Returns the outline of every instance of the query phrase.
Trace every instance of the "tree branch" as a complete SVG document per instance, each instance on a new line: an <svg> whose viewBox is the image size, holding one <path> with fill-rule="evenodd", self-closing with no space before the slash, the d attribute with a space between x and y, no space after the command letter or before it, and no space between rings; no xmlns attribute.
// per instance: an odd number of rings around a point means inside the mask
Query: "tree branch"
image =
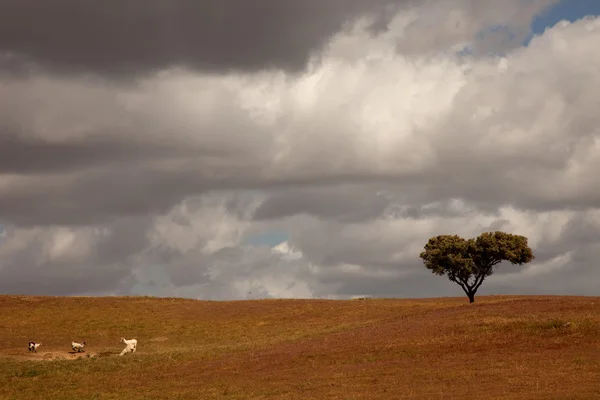
<svg viewBox="0 0 600 400"><path fill-rule="evenodd" d="M459 276L458 279L460 282L460 283L469 288L470 288L470 285L468 284L468 280L464 280L463 278Z"/></svg>
<svg viewBox="0 0 600 400"><path fill-rule="evenodd" d="M469 295L469 290L467 290L467 288L462 283L458 282L456 282L463 290L465 293L465 294Z"/></svg>
<svg viewBox="0 0 600 400"><path fill-rule="evenodd" d="M480 273L480 275L476 278L474 286L474 292L475 290L476 292L483 282L485 278L493 267L493 266L497 264L499 262L494 262L489 265L484 271Z"/></svg>
<svg viewBox="0 0 600 400"><path fill-rule="evenodd" d="M459 277L457 280L457 276L453 273L449 273L449 276L453 282L457 283L463 290L465 293L465 294L469 295L469 292L471 289L463 279ZM469 290L466 289L468 288Z"/></svg>
<svg viewBox="0 0 600 400"><path fill-rule="evenodd" d="M479 281L476 280L476 283L473 289L475 291L477 291L479 287L480 287L483 282L485 278L485 274L482 274L479 278L478 276Z"/></svg>

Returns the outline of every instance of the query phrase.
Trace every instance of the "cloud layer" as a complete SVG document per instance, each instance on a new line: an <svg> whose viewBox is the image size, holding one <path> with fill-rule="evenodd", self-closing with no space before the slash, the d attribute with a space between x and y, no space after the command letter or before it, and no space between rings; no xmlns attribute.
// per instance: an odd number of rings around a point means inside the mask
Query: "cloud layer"
<svg viewBox="0 0 600 400"><path fill-rule="evenodd" d="M116 4L70 0L60 0L51 4L40 4L30 1L2 0L3 12L0 19L0 48L6 49L13 58L13 63L26 62L40 63L54 70L66 72L95 72L103 74L136 75L143 71L154 71L178 65L192 68L219 72L224 69L251 70L278 67L302 69L313 52L317 50L349 20L362 15L378 15L388 6L406 1L380 0L332 0L326 2L311 0L300 3L293 1L255 0L251 3L243 3L233 0L126 0ZM29 29L22 29L25 20Z"/></svg>
<svg viewBox="0 0 600 400"><path fill-rule="evenodd" d="M15 31L16 23L32 10L25 2L5 1L7 13L0 16L0 153L0 292L52 294L145 294L186 296L215 299L267 297L428 296L461 294L458 287L425 271L417 256L430 235L456 233L470 237L488 230L504 230L529 236L537 261L526 268L505 266L481 288L490 293L594 293L595 262L600 250L600 188L594 174L600 164L598 75L600 18L557 24L522 47L532 17L556 2L513 0L503 3L460 0L446 1L441 9L428 1L395 1L309 2L302 6L265 1L248 10L220 2L152 2L142 9L133 1L125 2L122 10L82 8L62 1L82 18L60 21L65 31L41 37L46 25L58 23L60 7L48 11L32 31ZM250 244L252 237L283 231L290 239L277 249ZM222 24L198 24L213 13ZM107 47L91 46L94 37Z"/></svg>

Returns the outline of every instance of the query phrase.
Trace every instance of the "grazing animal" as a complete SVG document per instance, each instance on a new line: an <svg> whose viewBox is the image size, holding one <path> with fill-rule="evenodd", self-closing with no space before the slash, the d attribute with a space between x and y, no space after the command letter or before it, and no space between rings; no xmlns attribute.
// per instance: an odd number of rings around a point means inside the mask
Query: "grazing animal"
<svg viewBox="0 0 600 400"><path fill-rule="evenodd" d="M30 341L28 345L28 350L31 352L37 352L37 348L43 344L41 343L36 343L32 341Z"/></svg>
<svg viewBox="0 0 600 400"><path fill-rule="evenodd" d="M130 352L133 353L136 351L137 345L137 341L136 339L132 339L126 340L125 338L121 338L120 342L126 344L126 346L119 355L122 356L126 353Z"/></svg>
<svg viewBox="0 0 600 400"><path fill-rule="evenodd" d="M86 344L85 340L81 343L75 342L73 340L72 345L72 347L73 351L78 352L85 352L83 349L83 348Z"/></svg>

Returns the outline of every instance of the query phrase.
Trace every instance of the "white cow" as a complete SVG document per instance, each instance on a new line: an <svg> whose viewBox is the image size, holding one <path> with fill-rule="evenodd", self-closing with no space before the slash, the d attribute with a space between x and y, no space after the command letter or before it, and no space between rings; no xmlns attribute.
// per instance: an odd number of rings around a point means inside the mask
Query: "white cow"
<svg viewBox="0 0 600 400"><path fill-rule="evenodd" d="M77 343L79 342L72 341L72 347L73 351L78 352L85 352L83 349L83 348L86 344L85 340L81 343Z"/></svg>
<svg viewBox="0 0 600 400"><path fill-rule="evenodd" d="M121 338L121 343L124 343L126 346L119 355L122 356L126 353L130 352L133 353L136 351L137 345L137 341L136 339L132 339L126 340L125 338Z"/></svg>
<svg viewBox="0 0 600 400"><path fill-rule="evenodd" d="M36 343L32 341L30 341L28 346L28 350L31 352L37 352L37 348L43 344L41 343Z"/></svg>

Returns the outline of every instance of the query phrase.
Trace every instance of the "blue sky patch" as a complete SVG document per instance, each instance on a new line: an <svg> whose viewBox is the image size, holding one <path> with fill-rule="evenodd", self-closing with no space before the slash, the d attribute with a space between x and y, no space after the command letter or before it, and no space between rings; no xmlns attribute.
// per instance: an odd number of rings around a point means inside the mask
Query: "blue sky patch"
<svg viewBox="0 0 600 400"><path fill-rule="evenodd" d="M588 16L600 16L600 0L562 0L555 5L551 7L533 19L531 27L532 33L526 40L524 45L528 45L534 35L541 35L548 28L563 20L573 22Z"/></svg>
<svg viewBox="0 0 600 400"><path fill-rule="evenodd" d="M272 247L277 245L289 239L289 237L286 233L279 231L269 231L259 235L251 236L245 239L245 244L256 246L267 246Z"/></svg>
<svg viewBox="0 0 600 400"><path fill-rule="evenodd" d="M532 26L532 30L534 34L542 34L546 28L553 26L558 22L562 20L566 20L573 22L587 16L596 16L600 15L600 0L561 0L561 1L533 19Z"/></svg>
<svg viewBox="0 0 600 400"><path fill-rule="evenodd" d="M587 16L600 16L600 0L562 0L532 19L531 34L522 42L523 46L528 46L534 36L543 34L546 29L552 27L562 20L566 20L570 22L574 22ZM507 42L514 39L515 35L511 32L509 27L505 26L494 26L481 32L477 36L477 40L483 40L487 35L496 34L505 34ZM458 52L457 55L462 56L470 55L472 53L471 48L468 46Z"/></svg>

